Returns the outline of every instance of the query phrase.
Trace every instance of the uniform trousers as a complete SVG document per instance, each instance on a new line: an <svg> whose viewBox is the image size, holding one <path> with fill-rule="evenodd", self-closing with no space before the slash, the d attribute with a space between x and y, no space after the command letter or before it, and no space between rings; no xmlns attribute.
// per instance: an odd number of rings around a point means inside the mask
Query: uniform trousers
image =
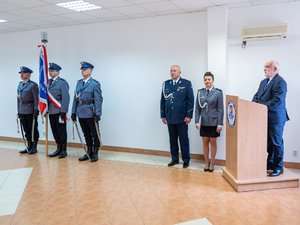
<svg viewBox="0 0 300 225"><path fill-rule="evenodd" d="M25 133L26 140L28 141L32 141L32 132L33 118L33 114L19 114L20 121ZM34 129L34 141L38 141L39 139L39 134L38 127L37 116L35 116Z"/></svg>
<svg viewBox="0 0 300 225"><path fill-rule="evenodd" d="M99 139L97 130L99 127L98 123L96 122L95 121L94 118L79 118L79 122L82 130L83 131L87 146L91 146L100 147L100 141ZM97 127L96 126L95 122L96 123L97 123Z"/></svg>
<svg viewBox="0 0 300 225"><path fill-rule="evenodd" d="M54 139L55 139L56 143L62 145L62 144L66 144L67 140L67 134L66 121L63 122L65 123L61 123L59 122L60 118L60 114L59 113L57 114L49 114L50 124Z"/></svg>
<svg viewBox="0 0 300 225"><path fill-rule="evenodd" d="M185 123L180 123L178 124L168 124L169 137L171 154L172 158L172 161L179 161L179 152L178 139L179 139L183 162L188 163L189 163L190 159L190 150L189 146L188 129L188 125Z"/></svg>

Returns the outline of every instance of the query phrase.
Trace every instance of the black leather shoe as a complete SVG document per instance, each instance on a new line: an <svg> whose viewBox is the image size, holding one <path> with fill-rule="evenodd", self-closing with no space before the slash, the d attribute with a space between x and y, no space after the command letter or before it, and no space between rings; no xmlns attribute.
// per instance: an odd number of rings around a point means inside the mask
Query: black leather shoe
<svg viewBox="0 0 300 225"><path fill-rule="evenodd" d="M179 164L179 161L176 161L172 160L168 165L168 167L175 166L173 165Z"/></svg>
<svg viewBox="0 0 300 225"><path fill-rule="evenodd" d="M25 149L18 152L21 154L24 154L29 152L27 151L29 150Z"/></svg>
<svg viewBox="0 0 300 225"><path fill-rule="evenodd" d="M47 156L51 157L55 157L59 155L60 153L60 149L55 150L53 153L52 153Z"/></svg>
<svg viewBox="0 0 300 225"><path fill-rule="evenodd" d="M58 157L59 159L64 158L67 156L67 152L65 151L61 151Z"/></svg>
<svg viewBox="0 0 300 225"><path fill-rule="evenodd" d="M268 175L271 177L275 177L280 175L283 174L283 169L275 169L277 170L273 170L273 172Z"/></svg>
<svg viewBox="0 0 300 225"><path fill-rule="evenodd" d="M189 166L189 162L184 162L183 164L183 168L188 168Z"/></svg>
<svg viewBox="0 0 300 225"><path fill-rule="evenodd" d="M78 160L80 161L84 161L89 160L88 155L86 153L85 155L79 158Z"/></svg>
<svg viewBox="0 0 300 225"><path fill-rule="evenodd" d="M32 149L28 151L28 154L32 155L33 154L37 153L37 149L36 148L32 148Z"/></svg>

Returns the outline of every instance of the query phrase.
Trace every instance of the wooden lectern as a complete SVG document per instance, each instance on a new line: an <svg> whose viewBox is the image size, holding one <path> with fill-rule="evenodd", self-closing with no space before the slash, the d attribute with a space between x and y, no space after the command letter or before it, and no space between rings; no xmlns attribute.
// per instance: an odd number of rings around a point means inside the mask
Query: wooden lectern
<svg viewBox="0 0 300 225"><path fill-rule="evenodd" d="M267 165L266 161L267 157L267 107L264 105L245 100L240 99L236 96L232 96L226 95L226 160L225 167L223 167L223 176L233 187L237 192L268 189L291 187L298 187L299 178L286 170L284 174L278 177L268 177L266 169Z"/></svg>

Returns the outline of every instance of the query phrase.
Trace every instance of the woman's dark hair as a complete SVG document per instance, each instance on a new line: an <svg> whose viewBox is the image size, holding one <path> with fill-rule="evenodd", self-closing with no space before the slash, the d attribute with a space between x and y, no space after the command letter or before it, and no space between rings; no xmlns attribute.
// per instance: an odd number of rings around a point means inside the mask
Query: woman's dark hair
<svg viewBox="0 0 300 225"><path fill-rule="evenodd" d="M209 71L205 73L203 77L203 79L207 76L208 76L212 77L213 82L214 80L214 75L210 72Z"/></svg>

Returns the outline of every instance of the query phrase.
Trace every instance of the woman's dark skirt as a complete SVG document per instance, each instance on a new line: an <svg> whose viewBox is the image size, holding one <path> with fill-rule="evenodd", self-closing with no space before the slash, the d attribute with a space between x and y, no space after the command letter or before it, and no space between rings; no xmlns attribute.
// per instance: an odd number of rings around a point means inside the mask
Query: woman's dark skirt
<svg viewBox="0 0 300 225"><path fill-rule="evenodd" d="M217 127L218 126L205 126L201 125L200 130L200 136L203 137L214 137L212 138L219 137L220 135L220 133L216 131Z"/></svg>

